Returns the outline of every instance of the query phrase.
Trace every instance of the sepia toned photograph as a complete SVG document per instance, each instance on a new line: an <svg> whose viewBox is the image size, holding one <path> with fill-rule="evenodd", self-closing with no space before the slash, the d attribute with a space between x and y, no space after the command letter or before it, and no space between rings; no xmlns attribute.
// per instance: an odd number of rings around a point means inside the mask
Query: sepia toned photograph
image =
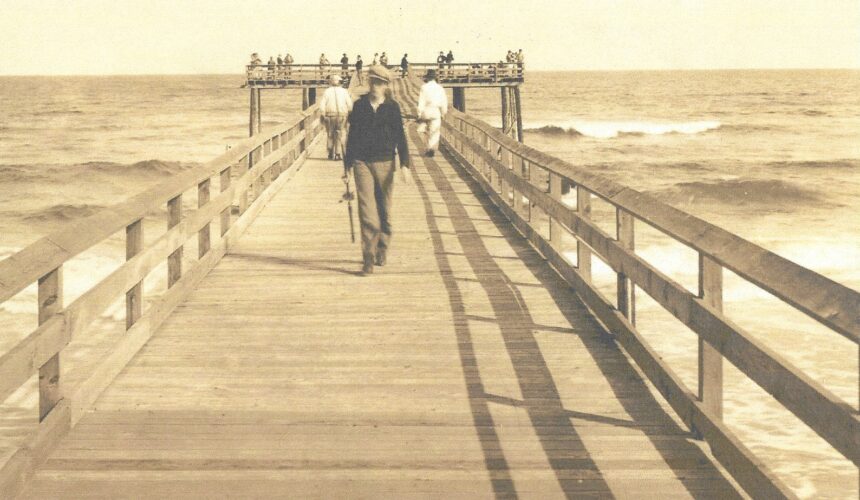
<svg viewBox="0 0 860 500"><path fill-rule="evenodd" d="M259 0L3 0L0 10L0 500L101 499L859 499L860 483L860 0L488 0L275 2Z"/></svg>

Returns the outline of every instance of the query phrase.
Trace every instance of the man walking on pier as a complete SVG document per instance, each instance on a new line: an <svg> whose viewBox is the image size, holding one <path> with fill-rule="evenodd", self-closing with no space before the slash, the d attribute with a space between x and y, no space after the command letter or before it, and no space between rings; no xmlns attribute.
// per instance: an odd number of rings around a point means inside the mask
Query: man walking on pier
<svg viewBox="0 0 860 500"><path fill-rule="evenodd" d="M341 78L337 75L330 75L329 80L329 86L324 93L319 103L319 108L327 134L328 159L341 160L344 149L345 130L348 114L352 109L353 103L348 91L341 86Z"/></svg>
<svg viewBox="0 0 860 500"><path fill-rule="evenodd" d="M448 107L447 96L443 87L436 82L436 70L429 69L425 76L425 83L421 88L418 100L418 118L419 124L417 128L418 132L428 136L428 144L426 155L430 157L434 156L438 147L440 136L441 120L447 112Z"/></svg>
<svg viewBox="0 0 860 500"><path fill-rule="evenodd" d="M355 104L349 118L350 125L344 162L344 182L348 181L349 175L354 175L358 200L363 262L362 273L366 275L373 273L374 266L384 266L392 232L391 215L395 165L395 150L399 156L401 171L407 183L411 183L410 160L400 107L392 97L389 88L391 79L389 70L380 64L369 67L370 92L362 96Z"/></svg>

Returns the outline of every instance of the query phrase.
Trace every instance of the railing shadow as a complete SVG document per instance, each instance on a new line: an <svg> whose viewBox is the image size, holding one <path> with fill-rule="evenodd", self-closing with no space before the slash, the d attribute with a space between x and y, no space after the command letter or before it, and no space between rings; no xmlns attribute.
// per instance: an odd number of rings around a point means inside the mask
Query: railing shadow
<svg viewBox="0 0 860 500"><path fill-rule="evenodd" d="M462 298L451 270L425 187L416 175L416 182L424 202L437 260L448 292L456 326L464 374L470 382L468 390L472 412L496 495L508 497L517 493L493 425L489 402L524 408L563 493L570 499L584 495L613 496L613 492L593 458L571 459L570 451L586 449L571 418L622 427L639 427L693 497L714 496L707 490L714 486L713 479L705 479L688 474L691 462L711 473L710 477L717 477L721 493L735 491L697 445L686 440L685 432L649 394L646 384L638 377L629 377L635 371L609 335L602 336L582 335L580 339L632 421L566 409L535 335L535 326L525 300L489 251L451 182L433 159L425 158L424 163L435 188L441 195L463 251L471 268L477 271L478 281L487 294L523 396L523 402L486 393L481 382ZM455 173L477 199L494 224L529 270L549 293L570 324L583 326L587 330L603 331L581 301L533 248L524 241L468 172L451 160ZM570 478L569 469L593 471L593 478L586 481ZM667 433L677 436L669 448L664 438ZM643 396L631 399L631 378L635 380L634 392ZM414 129L410 131L416 144L421 144ZM679 445L686 458L678 463ZM647 420L647 427L636 424Z"/></svg>
<svg viewBox="0 0 860 500"><path fill-rule="evenodd" d="M317 271L332 272L356 276L360 276L362 272L354 270L362 262L359 260L352 261L344 260L322 260L290 259L271 255L244 253L240 252L236 253L230 252L227 257L231 259L252 260L282 266L295 267L308 270ZM346 264L350 267L337 267L336 264Z"/></svg>

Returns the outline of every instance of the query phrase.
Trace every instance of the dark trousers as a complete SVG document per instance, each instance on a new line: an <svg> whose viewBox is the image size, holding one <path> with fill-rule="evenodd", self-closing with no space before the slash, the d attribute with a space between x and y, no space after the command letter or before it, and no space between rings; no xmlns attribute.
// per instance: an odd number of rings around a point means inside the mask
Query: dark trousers
<svg viewBox="0 0 860 500"><path fill-rule="evenodd" d="M362 254L365 261L374 259L379 248L387 249L392 235L391 215L395 168L395 160L379 162L367 162L359 161L355 162L354 173L358 203L362 245Z"/></svg>

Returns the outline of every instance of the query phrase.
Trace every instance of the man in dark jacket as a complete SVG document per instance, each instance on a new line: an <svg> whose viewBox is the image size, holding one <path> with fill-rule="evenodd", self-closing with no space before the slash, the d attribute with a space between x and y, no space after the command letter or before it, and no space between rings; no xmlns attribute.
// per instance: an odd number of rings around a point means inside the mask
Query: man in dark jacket
<svg viewBox="0 0 860 500"><path fill-rule="evenodd" d="M370 91L357 100L349 117L349 130L344 158L344 180L347 181L350 175L354 175L357 194L361 231L363 266L361 272L365 275L373 273L374 266L384 266L392 234L391 215L395 165L395 150L399 156L401 171L407 184L411 182L410 157L399 104L393 99L389 87L391 80L390 72L383 65L373 65L368 70Z"/></svg>

